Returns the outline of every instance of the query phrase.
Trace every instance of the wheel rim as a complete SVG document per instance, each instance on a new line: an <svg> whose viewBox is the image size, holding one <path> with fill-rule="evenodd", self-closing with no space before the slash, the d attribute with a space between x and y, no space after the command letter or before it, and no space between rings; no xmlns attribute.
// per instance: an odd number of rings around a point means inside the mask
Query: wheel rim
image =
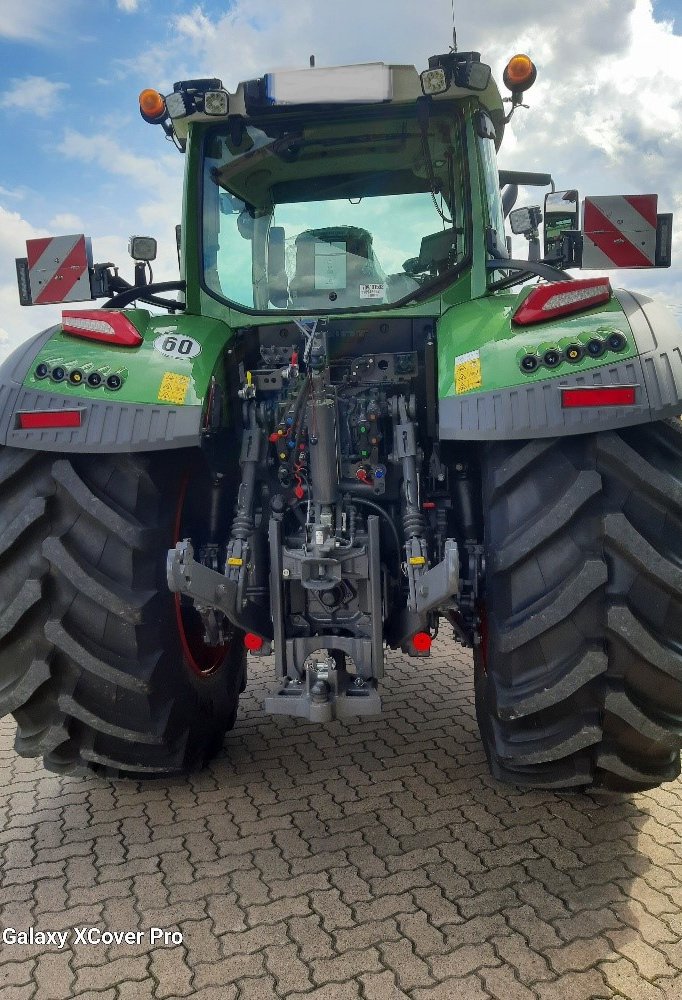
<svg viewBox="0 0 682 1000"><path fill-rule="evenodd" d="M203 638L203 627L200 617L193 606L183 603L181 594L175 593L173 597L176 623L184 658L192 673L202 678L208 677L216 673L221 667L229 651L230 643L213 646L208 645ZM183 515L190 477L188 473L184 476L180 489L174 522L173 546L181 539Z"/></svg>

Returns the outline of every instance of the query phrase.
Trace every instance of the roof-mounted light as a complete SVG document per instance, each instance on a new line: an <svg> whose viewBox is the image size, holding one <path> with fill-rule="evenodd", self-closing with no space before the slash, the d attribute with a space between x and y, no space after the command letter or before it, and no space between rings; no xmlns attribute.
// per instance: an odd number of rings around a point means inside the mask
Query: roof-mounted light
<svg viewBox="0 0 682 1000"><path fill-rule="evenodd" d="M612 294L609 278L596 278L557 282L535 287L521 304L512 317L514 324L525 326L547 321L556 317L589 309L609 301Z"/></svg>
<svg viewBox="0 0 682 1000"><path fill-rule="evenodd" d="M226 116L229 108L229 97L220 80L216 78L181 81L175 83L173 93L166 96L165 101L170 119L179 119L197 113L204 113L210 116Z"/></svg>
<svg viewBox="0 0 682 1000"><path fill-rule="evenodd" d="M537 75L537 70L531 59L526 54L517 54L510 59L504 71L503 78L504 85L513 93L519 94L524 92L530 88L535 82Z"/></svg>
<svg viewBox="0 0 682 1000"><path fill-rule="evenodd" d="M165 98L157 91L149 88L143 90L139 96L139 101L140 113L145 120L151 123L159 123L165 118L167 113Z"/></svg>
<svg viewBox="0 0 682 1000"><path fill-rule="evenodd" d="M214 116L225 116L228 112L229 103L227 91L222 90L213 90L205 92L204 99L204 114Z"/></svg>
<svg viewBox="0 0 682 1000"><path fill-rule="evenodd" d="M194 111L194 103L193 99L190 95L180 92L174 92L166 96L165 101L168 113L171 119L183 118Z"/></svg>
<svg viewBox="0 0 682 1000"><path fill-rule="evenodd" d="M445 69L441 67L424 70L420 75L421 86L423 94L427 96L431 96L443 93L448 90L449 84Z"/></svg>
<svg viewBox="0 0 682 1000"><path fill-rule="evenodd" d="M62 329L64 333L75 336L125 347L137 347L143 343L143 338L128 317L122 312L110 310L64 310L62 314Z"/></svg>
<svg viewBox="0 0 682 1000"><path fill-rule="evenodd" d="M480 61L480 52L469 52L449 53L431 56L429 60L429 69L420 74L422 91L427 97L446 92L453 83L458 88L477 91L483 91L488 87L491 77L491 67Z"/></svg>

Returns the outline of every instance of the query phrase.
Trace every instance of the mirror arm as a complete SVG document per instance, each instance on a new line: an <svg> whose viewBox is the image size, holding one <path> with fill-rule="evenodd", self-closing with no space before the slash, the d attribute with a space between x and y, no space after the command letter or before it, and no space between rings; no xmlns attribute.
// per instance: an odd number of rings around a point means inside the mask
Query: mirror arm
<svg viewBox="0 0 682 1000"><path fill-rule="evenodd" d="M558 281L573 280L573 276L542 261L525 261L518 259L506 259L492 258L485 263L488 270L506 270L523 271L554 282ZM514 279L503 279L503 281Z"/></svg>

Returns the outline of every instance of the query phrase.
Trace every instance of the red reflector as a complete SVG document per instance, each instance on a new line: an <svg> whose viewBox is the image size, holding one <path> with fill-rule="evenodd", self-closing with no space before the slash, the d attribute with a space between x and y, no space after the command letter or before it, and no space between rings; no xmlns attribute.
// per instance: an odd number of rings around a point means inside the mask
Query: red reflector
<svg viewBox="0 0 682 1000"><path fill-rule="evenodd" d="M636 386L627 386L623 387L603 387L562 389L562 408L598 407L605 406L627 406L636 404Z"/></svg>
<svg viewBox="0 0 682 1000"><path fill-rule="evenodd" d="M46 411L35 411L19 413L19 428L24 430L33 429L80 427L82 423L82 410L48 410Z"/></svg>
<svg viewBox="0 0 682 1000"><path fill-rule="evenodd" d="M513 316L513 322L519 325L529 325L549 320L556 317L588 309L609 301L612 293L609 278L595 278L558 282L535 287L521 304Z"/></svg>
<svg viewBox="0 0 682 1000"><path fill-rule="evenodd" d="M436 508L436 503L431 501L426 501L422 503L422 508L425 510L431 510Z"/></svg>
<svg viewBox="0 0 682 1000"><path fill-rule="evenodd" d="M419 652L427 652L430 650L432 643L432 638L427 632L418 632L413 635L412 640L413 647Z"/></svg>
<svg viewBox="0 0 682 1000"><path fill-rule="evenodd" d="M111 310L63 310L62 315L62 326L63 332L71 335L122 346L136 347L143 343L143 339L137 329L123 312Z"/></svg>
<svg viewBox="0 0 682 1000"><path fill-rule="evenodd" d="M256 652L261 650L264 644L263 638L253 633L247 632L244 636L244 645L247 650Z"/></svg>

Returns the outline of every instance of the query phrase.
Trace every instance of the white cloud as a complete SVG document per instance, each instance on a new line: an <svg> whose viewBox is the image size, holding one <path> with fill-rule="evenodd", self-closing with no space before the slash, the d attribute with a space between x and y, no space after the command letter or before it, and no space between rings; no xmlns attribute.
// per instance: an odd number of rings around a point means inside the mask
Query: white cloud
<svg viewBox="0 0 682 1000"><path fill-rule="evenodd" d="M63 212L55 215L49 222L47 226L48 230L55 235L68 234L76 234L84 231L84 225L80 217L73 213Z"/></svg>
<svg viewBox="0 0 682 1000"><path fill-rule="evenodd" d="M126 13L135 13L139 9L140 5L140 0L117 0L117 7L122 11Z"/></svg>
<svg viewBox="0 0 682 1000"><path fill-rule="evenodd" d="M45 42L55 33L55 0L25 0L21 2L14 0L0 0L0 36L15 41ZM72 4L71 0L59 0L59 24L63 27Z"/></svg>
<svg viewBox="0 0 682 1000"><path fill-rule="evenodd" d="M149 191L167 191L171 188L176 188L182 173L182 158L177 152L160 154L154 157L146 157L133 153L109 134L104 132L87 135L67 128L62 139L57 145L56 150L68 159L95 165L107 174L125 178L128 183L145 188ZM154 139L158 142L161 138L160 129L158 135L154 133Z"/></svg>
<svg viewBox="0 0 682 1000"><path fill-rule="evenodd" d="M22 78L15 78L10 81L10 85L2 97L2 105L7 108L30 111L32 114L44 117L51 115L59 106L61 92L69 88L67 83L52 81L40 76L27 76Z"/></svg>
<svg viewBox="0 0 682 1000"><path fill-rule="evenodd" d="M22 189L18 189L16 188L12 189L4 187L0 184L0 198L7 198L15 200L20 200L24 197L25 193Z"/></svg>

